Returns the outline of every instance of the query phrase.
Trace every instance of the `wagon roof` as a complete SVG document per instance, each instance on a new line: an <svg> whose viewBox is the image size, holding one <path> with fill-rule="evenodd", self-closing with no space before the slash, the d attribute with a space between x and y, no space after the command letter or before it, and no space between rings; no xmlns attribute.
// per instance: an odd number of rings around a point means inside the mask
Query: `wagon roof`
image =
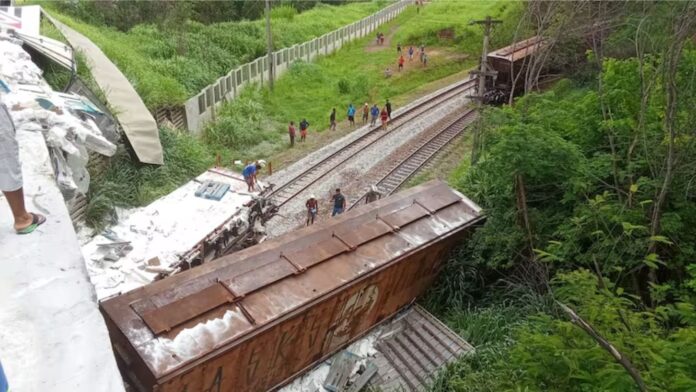
<svg viewBox="0 0 696 392"><path fill-rule="evenodd" d="M530 38L513 44L489 53L488 57L496 58L514 62L527 56L533 54L545 46L546 42L541 36L535 36Z"/></svg>
<svg viewBox="0 0 696 392"><path fill-rule="evenodd" d="M328 295L333 291L421 249L431 243L456 233L482 219L480 207L442 182L433 181L346 213L342 216L282 236L135 290L105 300L101 303L102 309L125 336L158 379L201 359L237 344L245 337L278 322L283 316Z"/></svg>

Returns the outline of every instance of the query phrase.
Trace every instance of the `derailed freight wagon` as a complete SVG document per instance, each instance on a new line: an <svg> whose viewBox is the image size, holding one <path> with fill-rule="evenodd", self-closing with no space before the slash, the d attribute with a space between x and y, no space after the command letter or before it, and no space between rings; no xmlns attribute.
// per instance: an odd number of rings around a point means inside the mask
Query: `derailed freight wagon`
<svg viewBox="0 0 696 392"><path fill-rule="evenodd" d="M373 203L312 227L299 230L102 302L101 309L106 319L115 352L125 375L139 391L193 392L204 391L262 391L274 389L290 381L293 377L352 342L411 302L431 285L447 252L455 243L464 239L483 218L477 205L441 182L431 182Z"/></svg>
<svg viewBox="0 0 696 392"><path fill-rule="evenodd" d="M540 36L533 37L520 41L508 46L494 51L488 54L487 61L493 71L497 73L494 84L488 87L501 92L506 96L519 94L524 90L525 78L525 73L530 63L535 55L547 46L547 42Z"/></svg>

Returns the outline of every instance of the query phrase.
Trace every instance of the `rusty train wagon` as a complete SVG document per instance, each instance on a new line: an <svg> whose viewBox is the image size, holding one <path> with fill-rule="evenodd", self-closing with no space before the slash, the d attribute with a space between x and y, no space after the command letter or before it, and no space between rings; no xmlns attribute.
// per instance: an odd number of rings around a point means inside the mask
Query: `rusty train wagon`
<svg viewBox="0 0 696 392"><path fill-rule="evenodd" d="M528 39L520 41L508 46L494 51L488 54L487 59L488 63L497 74L493 88L503 91L507 94L513 93L512 87L515 83L515 94L524 89L524 75L519 75L525 72L531 56L538 52L546 46L545 40L540 36L535 36ZM516 76L519 80L515 82Z"/></svg>
<svg viewBox="0 0 696 392"><path fill-rule="evenodd" d="M135 290L106 299L100 304L121 369L138 391L179 392L265 391L279 388L295 376L349 344L411 302L431 285L447 252L455 243L464 239L483 218L478 206L443 183L435 181L405 191L308 228L301 229Z"/></svg>

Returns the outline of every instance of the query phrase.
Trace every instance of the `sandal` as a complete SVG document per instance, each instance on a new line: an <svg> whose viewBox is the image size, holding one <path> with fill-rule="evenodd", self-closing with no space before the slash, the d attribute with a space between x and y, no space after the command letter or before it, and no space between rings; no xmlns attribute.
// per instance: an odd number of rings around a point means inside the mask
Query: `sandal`
<svg viewBox="0 0 696 392"><path fill-rule="evenodd" d="M32 223L28 226L27 227L22 229L16 230L17 234L23 235L24 234L28 234L32 233L32 232L46 221L46 218L42 215L33 213L29 213L32 215Z"/></svg>

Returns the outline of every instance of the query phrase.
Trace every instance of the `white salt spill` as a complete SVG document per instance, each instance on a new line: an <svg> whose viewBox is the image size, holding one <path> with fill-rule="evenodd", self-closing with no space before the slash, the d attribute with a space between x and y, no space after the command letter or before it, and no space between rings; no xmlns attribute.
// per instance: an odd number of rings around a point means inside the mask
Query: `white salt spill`
<svg viewBox="0 0 696 392"><path fill-rule="evenodd" d="M151 357L153 366L157 372L165 372L184 361L191 359L211 351L223 344L227 340L233 337L235 329L239 322L248 322L237 308L226 311L223 317L210 320L204 323L200 323L191 328L183 329L174 339L160 338L147 342L144 347L147 355Z"/></svg>
<svg viewBox="0 0 696 392"><path fill-rule="evenodd" d="M331 362L338 354L330 359L321 363L300 377L296 378L293 382L280 389L279 392L312 392L319 391L324 392L323 384L327 377L329 372ZM382 331L381 327L375 329L369 334L347 347L345 350L359 356L360 360L356 364L353 373L357 372L361 365L365 366L368 360L376 355L377 351L375 347L375 344Z"/></svg>
<svg viewBox="0 0 696 392"><path fill-rule="evenodd" d="M165 270L177 262L180 255L190 250L201 240L236 214L241 214L244 210L244 204L251 200L252 195L246 192L247 188L240 174L229 172L222 175L208 171L169 194L145 207L128 211L125 218L119 220L117 224L88 241L82 248L83 253L92 282L100 299L117 293L131 290L151 282L160 270ZM219 202L195 196L196 191L202 182L209 180L230 184L230 189ZM115 242L129 242L133 249L124 256L114 261L104 260L104 256L110 249L98 246ZM159 265L147 262L155 257L159 260Z"/></svg>

